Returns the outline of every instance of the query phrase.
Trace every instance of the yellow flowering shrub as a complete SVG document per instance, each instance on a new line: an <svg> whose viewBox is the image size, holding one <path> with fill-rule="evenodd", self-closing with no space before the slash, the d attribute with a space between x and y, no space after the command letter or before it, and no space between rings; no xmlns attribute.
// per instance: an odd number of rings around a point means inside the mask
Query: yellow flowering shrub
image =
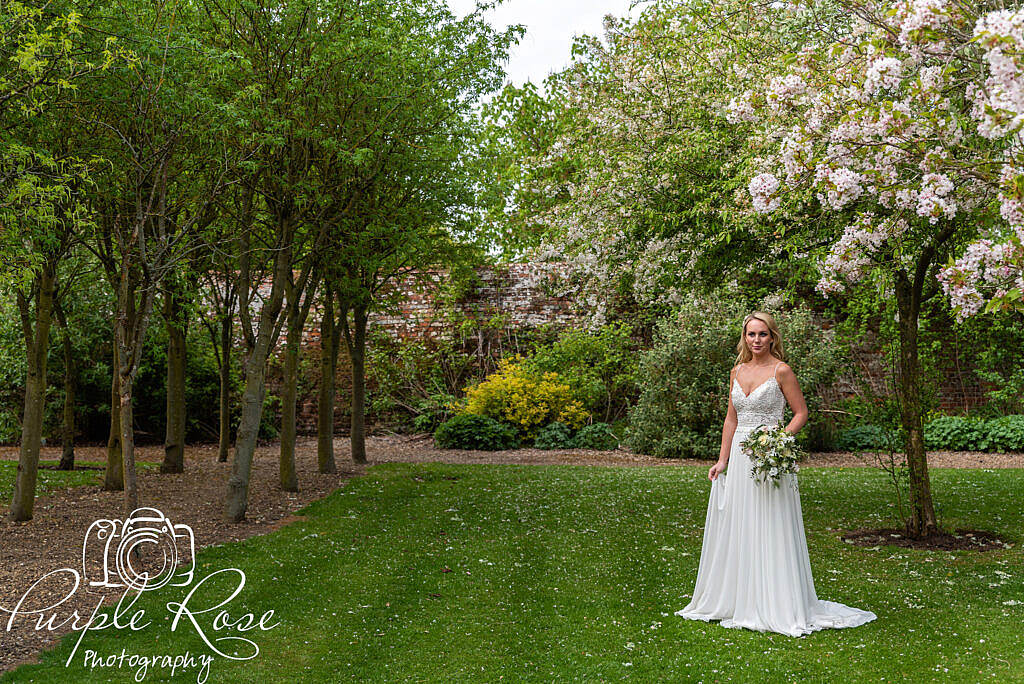
<svg viewBox="0 0 1024 684"><path fill-rule="evenodd" d="M538 429L557 420L575 429L582 427L590 417L581 402L574 397L571 389L554 371L540 374L529 372L521 362L521 356L514 359L501 359L497 370L480 383L467 389L465 400L457 409L461 412L484 415L513 424L523 434L529 438L535 437Z"/></svg>

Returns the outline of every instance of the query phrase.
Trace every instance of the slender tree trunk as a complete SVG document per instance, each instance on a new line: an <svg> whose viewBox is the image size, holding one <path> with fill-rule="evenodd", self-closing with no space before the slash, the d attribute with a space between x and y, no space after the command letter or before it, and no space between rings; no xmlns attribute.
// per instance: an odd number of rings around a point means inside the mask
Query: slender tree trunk
<svg viewBox="0 0 1024 684"><path fill-rule="evenodd" d="M351 445L352 456L354 463L363 464L367 462L366 456L365 433L365 363L366 329L368 310L362 306L355 306L353 310L353 332L349 346L352 369Z"/></svg>
<svg viewBox="0 0 1024 684"><path fill-rule="evenodd" d="M184 455L186 431L186 402L185 393L186 345L187 324L183 321L183 309L178 291L174 282L169 282L165 292L163 313L168 339L167 351L165 456L160 468L161 473L184 473Z"/></svg>
<svg viewBox="0 0 1024 684"><path fill-rule="evenodd" d="M324 289L324 308L320 328L321 351L320 356L320 369L321 373L318 402L318 469L320 473L333 473L337 472L334 450L334 415L336 384L335 379L337 368L337 356L340 345L340 326L336 325L334 319L334 294L328 286Z"/></svg>
<svg viewBox="0 0 1024 684"><path fill-rule="evenodd" d="M49 331L52 318L55 278L55 265L47 262L37 278L37 289L34 322L29 309L29 303L19 291L18 302L22 317L27 359L25 397L19 460L10 516L16 521L32 520L33 514L41 441L42 422L45 400Z"/></svg>
<svg viewBox="0 0 1024 684"><path fill-rule="evenodd" d="M251 471L261 418L265 393L265 376L267 360L274 341L274 334L282 307L285 279L291 277L292 257L291 243L293 231L286 227L276 256L270 296L260 311L257 334L251 344L244 367L245 387L241 401L241 414L231 475L228 482L225 506L225 519L230 522L240 522L245 520ZM240 307L248 306L244 293L239 302ZM243 272L240 278L245 279L249 275Z"/></svg>
<svg viewBox="0 0 1024 684"><path fill-rule="evenodd" d="M265 393L265 371L266 357L256 349L245 364L246 385L241 400L241 415L236 442L235 455L232 466L232 474L229 479L226 512L226 519L231 522L240 522L244 520L247 508L248 492L253 457L260 424Z"/></svg>
<svg viewBox="0 0 1024 684"><path fill-rule="evenodd" d="M298 313L294 310L297 304L289 301L283 377L280 444L279 479L281 488L285 491L296 492L298 488L295 461L297 371L299 350L301 339L302 327Z"/></svg>
<svg viewBox="0 0 1024 684"><path fill-rule="evenodd" d="M133 417L133 389L142 345L145 338L153 301L154 282L138 282L132 275L132 268L127 262L129 258L127 249L124 253L118 293L118 309L115 318L115 331L118 354L118 378L122 464L124 483L124 511L126 515L138 508L139 500L135 462L134 424Z"/></svg>
<svg viewBox="0 0 1024 684"><path fill-rule="evenodd" d="M129 514L139 507L135 453L133 414L133 390L139 350L133 348L145 339L145 327L152 295L142 294L142 305L137 308L134 289L125 279L119 297L119 311L115 325L118 348L118 380L121 448L124 483L124 513Z"/></svg>
<svg viewBox="0 0 1024 684"><path fill-rule="evenodd" d="M139 501L136 475L133 424L133 408L132 404L133 380L126 366L122 365L119 380L120 400L120 427L122 450L122 469L124 476L124 509L126 514L131 512L138 508Z"/></svg>
<svg viewBox="0 0 1024 684"><path fill-rule="evenodd" d="M899 375L897 387L901 404L901 422L906 434L905 450L909 474L911 517L907 522L907 536L917 537L938 532L937 522L933 506L923 433L921 397L920 391L921 375L918 354L918 326L920 310L920 292L903 276L897 278L895 288L899 316L898 327L900 342Z"/></svg>
<svg viewBox="0 0 1024 684"><path fill-rule="evenodd" d="M107 447L107 460L103 490L108 491L122 491L124 487L124 477L121 442L120 396L119 370L120 366L117 342L115 338L112 353L113 358L112 369L110 426Z"/></svg>
<svg viewBox="0 0 1024 684"><path fill-rule="evenodd" d="M314 274L311 282L307 280L296 285L290 276L285 285L287 308L287 332L284 371L284 385L282 397L282 420L280 466L280 485L286 491L298 491L295 463L296 425L296 401L298 377L298 360L301 349L302 335L307 317L318 286L317 278Z"/></svg>
<svg viewBox="0 0 1024 684"><path fill-rule="evenodd" d="M76 428L75 423L75 401L77 371L74 360L73 347L67 320L59 301L55 299L54 311L58 323L62 330L62 345L64 361L64 396L62 420L62 454L59 466L59 470L73 470L75 457L74 444Z"/></svg>
<svg viewBox="0 0 1024 684"><path fill-rule="evenodd" d="M232 320L231 315L225 315L220 321L220 342L221 340L219 371L219 441L218 462L227 462L231 443L230 403L231 397L230 376L231 364Z"/></svg>

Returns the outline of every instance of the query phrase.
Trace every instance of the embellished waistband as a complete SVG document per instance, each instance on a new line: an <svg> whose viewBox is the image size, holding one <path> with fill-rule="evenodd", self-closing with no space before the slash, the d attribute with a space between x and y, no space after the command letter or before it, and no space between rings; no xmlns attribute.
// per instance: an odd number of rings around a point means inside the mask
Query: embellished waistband
<svg viewBox="0 0 1024 684"><path fill-rule="evenodd" d="M765 415L747 416L738 420L736 428L753 429L759 426L768 425L774 425L780 422L781 418L770 414L763 414Z"/></svg>

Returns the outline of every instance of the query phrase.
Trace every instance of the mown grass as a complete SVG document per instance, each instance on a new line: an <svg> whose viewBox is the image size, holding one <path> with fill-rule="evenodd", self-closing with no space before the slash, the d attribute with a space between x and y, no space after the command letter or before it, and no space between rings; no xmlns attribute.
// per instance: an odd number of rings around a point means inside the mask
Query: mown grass
<svg viewBox="0 0 1024 684"><path fill-rule="evenodd" d="M64 471L40 468L37 479L37 496L48 494L58 489L97 484L102 484L103 470L85 469L70 471ZM13 493L18 465L17 461L6 461L0 461L0 493L8 503ZM103 463L84 461L76 461L76 468L87 466L99 468L106 467ZM60 462L55 460L40 460L40 466L56 466ZM158 464L148 463L137 463L138 468L158 467Z"/></svg>
<svg viewBox="0 0 1024 684"><path fill-rule="evenodd" d="M343 489L303 510L307 518L266 536L207 549L199 554L197 579L221 568L239 568L246 573L245 587L225 608L233 616L274 610L274 629L243 633L210 629L214 612L197 616L208 637L245 636L258 643L260 654L248 661L213 660L208 682L461 681L736 681L741 682L1024 681L1024 558L1021 548L1023 470L932 470L932 482L939 516L946 526L992 530L1012 542L1012 548L985 552L932 552L885 546L866 549L841 542L838 529L892 525L890 490L884 474L870 468L803 468L800 475L802 504L818 597L875 611L878 620L854 629L820 631L802 638L725 628L672 615L689 601L698 564L708 491L705 468L655 468L418 464L376 464ZM144 608L152 624L139 632L107 630L87 633L67 668L76 633L44 655L43 663L9 672L2 682L132 681L137 669L86 669L85 653L166 655L211 653L193 626L183 623L172 633L166 604L184 593L166 588L145 593L131 609ZM225 572L199 588L192 600L194 606L213 607L237 584ZM168 670L151 666L144 681L198 681L195 669L168 676ZM247 655L240 642L213 642L223 650Z"/></svg>

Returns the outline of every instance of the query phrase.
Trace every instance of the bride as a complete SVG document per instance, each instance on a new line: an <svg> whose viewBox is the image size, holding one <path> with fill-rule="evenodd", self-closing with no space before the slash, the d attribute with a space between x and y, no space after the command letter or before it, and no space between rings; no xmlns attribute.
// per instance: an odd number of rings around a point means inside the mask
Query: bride
<svg viewBox="0 0 1024 684"><path fill-rule="evenodd" d="M855 627L877 618L874 613L817 598L813 582L795 473L782 475L778 486L757 483L751 476L749 458L738 446L755 426L781 423L787 400L795 415L785 428L794 435L807 423L808 411L795 374L784 361L783 342L774 319L768 313L754 312L744 318L736 365L730 374L730 394L719 459L707 473L712 483L696 584L691 602L675 614L685 618L705 621L720 620L721 627L742 628L800 636L825 628Z"/></svg>

